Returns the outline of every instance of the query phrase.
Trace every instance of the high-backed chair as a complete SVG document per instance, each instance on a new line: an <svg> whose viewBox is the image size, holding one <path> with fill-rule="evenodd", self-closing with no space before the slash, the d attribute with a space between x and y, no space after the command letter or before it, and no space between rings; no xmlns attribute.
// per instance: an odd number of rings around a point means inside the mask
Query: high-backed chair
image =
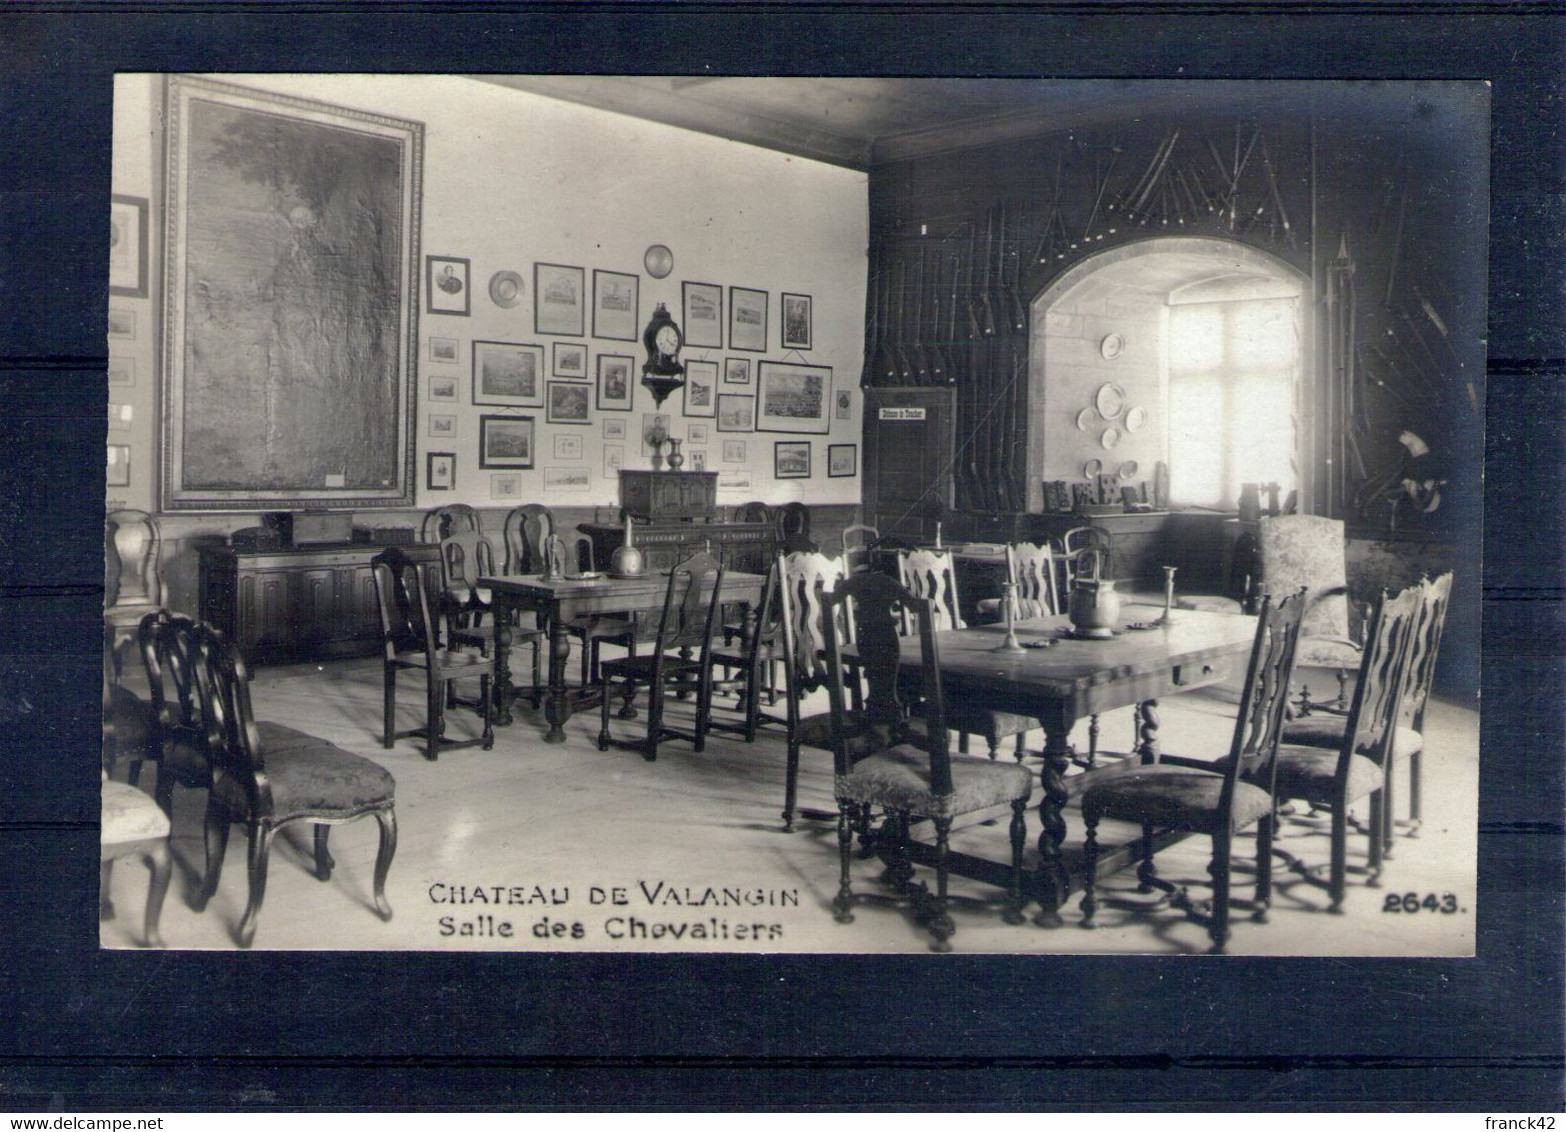
<svg viewBox="0 0 1566 1132"><path fill-rule="evenodd" d="M383 637L383 698L382 747L391 748L399 737L424 737L426 759L435 760L441 750L481 745L486 751L494 746L491 716L491 685L496 663L493 654L442 644L432 610L425 565L411 562L394 546L376 556L371 564ZM475 678L479 681L483 733L475 738L456 740L445 737L445 710L453 682ZM424 727L396 731L395 706L398 674L406 669L425 672L426 712Z"/></svg>
<svg viewBox="0 0 1566 1132"><path fill-rule="evenodd" d="M949 837L954 819L997 807L1010 806L1011 868L1006 892L1004 920L1022 924L1021 876L1025 829L1024 812L1032 787L1032 775L1019 765L951 754L945 719L933 604L880 572L864 572L842 580L825 597L824 624L828 671L827 683L834 739L834 793L838 805L839 889L832 905L837 922L849 923L859 902L851 884L852 841L856 821L866 807L883 807L882 844L890 859L887 875L896 894L904 897L934 937L933 950L946 951L956 929L948 910ZM854 744L863 732L845 704L845 673L839 624L852 622L857 672L865 680L864 716L869 722L901 737L897 745L857 758ZM899 697L903 625L910 624L920 643L921 736L909 734L904 726L905 706ZM912 819L929 818L935 830L935 892L932 897L922 883L914 883L906 845Z"/></svg>
<svg viewBox="0 0 1566 1132"><path fill-rule="evenodd" d="M115 672L114 630L105 623L103 662L105 689L105 746L103 757L104 767L111 777L116 773L118 764L123 761L129 765L129 779L134 786L142 764L155 758L156 720L151 703L120 683Z"/></svg>
<svg viewBox="0 0 1566 1132"><path fill-rule="evenodd" d="M1063 609L1058 595L1055 556L1049 546L1024 542L1006 547L1007 577L1012 586L1012 616L1017 620L1056 615ZM976 606L978 612L992 619L1004 619L1005 613L1001 598L987 598L979 601Z"/></svg>
<svg viewBox="0 0 1566 1132"><path fill-rule="evenodd" d="M171 860L169 850L170 818L154 799L135 786L113 780L108 776L123 740L134 744L135 737L118 733L119 713L110 694L112 662L106 653L103 682L103 739L104 765L101 773L100 834L100 920L114 919L115 911L109 891L114 862L132 856L145 862L151 874L143 924L144 941L148 947L164 947L159 926L161 911L171 874Z"/></svg>
<svg viewBox="0 0 1566 1132"><path fill-rule="evenodd" d="M481 532L481 524L477 512L468 504L451 504L435 508L426 513L421 524L421 541L428 543L437 543L446 538L465 532Z"/></svg>
<svg viewBox="0 0 1566 1132"><path fill-rule="evenodd" d="M811 537L811 515L808 507L803 502L793 501L778 506L774 511L775 543L778 553L791 553L801 551L816 551L820 548Z"/></svg>
<svg viewBox="0 0 1566 1132"><path fill-rule="evenodd" d="M770 523L774 522L772 509L766 504L760 501L749 501L734 508L731 515L732 521L738 523Z"/></svg>
<svg viewBox="0 0 1566 1132"><path fill-rule="evenodd" d="M119 651L124 643L135 639L142 618L160 607L162 598L160 571L160 534L156 520L148 512L132 509L119 509L108 512L105 521L105 623L110 631L111 679L117 684L123 667Z"/></svg>
<svg viewBox="0 0 1566 1132"><path fill-rule="evenodd" d="M711 730L736 733L743 736L746 742L753 742L763 720L760 713L762 688L774 691L774 664L780 654L781 629L778 594L778 560L769 565L750 637L744 637L744 623L725 623L722 627L723 644L713 648L713 666L724 671L723 679L714 683L714 691L732 692L737 698L736 710L741 717L740 722L731 722L715 714L708 725Z"/></svg>
<svg viewBox="0 0 1566 1132"><path fill-rule="evenodd" d="M1264 923L1271 896L1271 865L1274 825L1273 774L1303 605L1298 592L1275 604L1270 596L1263 601L1228 757L1216 764L1197 765L1190 760L1166 757L1156 764L1139 766L1088 786L1080 799L1085 832L1082 911L1084 928L1094 926L1099 823L1106 817L1142 826L1141 862L1137 873L1143 891L1163 890L1194 919L1206 924L1215 952L1221 952L1228 941L1232 843L1236 834L1253 824L1258 826L1254 920ZM1208 835L1213 850L1208 870L1214 887L1210 913L1204 917L1186 897L1183 889L1158 878L1154 861L1157 831L1178 830Z"/></svg>
<svg viewBox="0 0 1566 1132"><path fill-rule="evenodd" d="M316 877L328 881L335 864L328 848L329 827L372 815L379 824L379 847L373 874L373 907L382 920L389 920L392 913L383 889L396 846L395 783L390 773L377 764L318 738L308 744L269 751L263 742L252 712L248 672L237 647L214 629L198 627L198 675L214 773L205 820L207 860L205 880L192 905L202 911L218 887L231 823L244 823L248 833L249 893L246 910L234 934L239 947L251 946L265 894L271 843L282 829L296 823L312 824Z"/></svg>
<svg viewBox="0 0 1566 1132"><path fill-rule="evenodd" d="M850 524L844 528L841 534L841 541L844 563L849 573L855 573L871 567L871 549L880 539L879 531L875 527L864 524Z"/></svg>
<svg viewBox="0 0 1566 1132"><path fill-rule="evenodd" d="M1419 616L1423 586L1415 584L1390 599L1383 594L1373 610L1351 706L1336 750L1310 746L1281 745L1278 750L1275 795L1278 801L1297 799L1331 812L1330 872L1326 884L1330 898L1330 911L1340 914L1346 893L1348 810L1359 799L1369 797L1369 817L1367 833L1369 883L1376 883L1382 866L1385 837L1384 785L1395 745L1394 737L1402 696L1406 660L1411 632ZM1302 869L1307 879L1317 880L1314 874Z"/></svg>
<svg viewBox="0 0 1566 1132"><path fill-rule="evenodd" d="M206 725L202 717L202 704L196 682L196 621L161 609L145 616L138 627L138 644L147 678L151 711L151 733L143 753L157 768L155 799L164 813L172 816L175 785L206 790L211 781ZM139 780L139 768L132 767L129 779L133 785Z"/></svg>
<svg viewBox="0 0 1566 1132"><path fill-rule="evenodd" d="M1360 665L1361 647L1350 633L1343 520L1310 515L1284 515L1259 519L1257 530L1257 592L1284 593L1303 586L1307 591L1307 605L1296 662L1296 669L1332 669L1336 674L1339 694L1331 701L1313 701L1302 675L1299 708L1304 716L1322 703L1341 709L1347 705L1346 676Z"/></svg>
<svg viewBox="0 0 1566 1132"><path fill-rule="evenodd" d="M704 749L712 695L712 645L724 573L723 565L710 555L698 554L675 565L670 572L652 653L604 660L599 665L601 720L598 748L607 751L612 741L609 726L610 702L616 680L624 703L621 718L634 717L632 706L638 686L648 688L647 733L644 740L616 744L641 751L645 760L655 761L660 742L673 738L690 740L698 753ZM665 696L671 690L696 694L693 730L686 732L667 726L664 721Z"/></svg>
<svg viewBox="0 0 1566 1132"><path fill-rule="evenodd" d="M479 578L498 574L494 548L490 539L476 531L465 531L440 539L442 603L453 628L471 628L481 625L485 614L491 610L492 596L488 588L479 584Z"/></svg>

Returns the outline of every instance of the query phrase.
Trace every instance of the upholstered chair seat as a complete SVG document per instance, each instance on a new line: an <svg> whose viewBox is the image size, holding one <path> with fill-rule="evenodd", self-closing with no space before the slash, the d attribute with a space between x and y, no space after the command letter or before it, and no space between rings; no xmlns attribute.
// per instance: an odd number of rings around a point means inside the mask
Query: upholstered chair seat
<svg viewBox="0 0 1566 1132"><path fill-rule="evenodd" d="M1172 826L1208 833L1220 819L1219 798L1225 782L1223 774L1189 768L1151 766L1121 775L1100 786L1094 786L1083 801L1084 820L1094 822L1102 818L1140 822L1149 821L1158 826ZM1267 791L1249 782L1237 781L1232 807L1228 818L1230 831L1239 831L1269 813L1271 801Z"/></svg>
<svg viewBox="0 0 1566 1132"><path fill-rule="evenodd" d="M1311 747L1279 746L1276 787L1278 795L1318 803L1331 803L1335 795L1335 780L1340 755L1340 751ZM1345 788L1349 798L1360 798L1380 789L1384 778L1382 769L1372 758L1356 754L1348 758Z"/></svg>
<svg viewBox="0 0 1566 1132"><path fill-rule="evenodd" d="M391 802L396 791L392 775L378 764L315 738L314 745L266 751L266 774L272 796L272 818L279 822L307 814L319 815L335 811L358 813L371 806ZM242 811L246 805L244 788L233 776L222 776L213 787L219 802L233 811Z"/></svg>
<svg viewBox="0 0 1566 1132"><path fill-rule="evenodd" d="M168 836L171 822L149 795L140 789L118 781L108 780L101 783L101 844L107 846Z"/></svg>
<svg viewBox="0 0 1566 1132"><path fill-rule="evenodd" d="M923 748L905 744L872 754L855 763L850 774L834 783L839 794L858 803L935 817L950 818L1027 799L1031 792L1033 775L1021 765L955 755L950 758L951 793L939 794L932 789L929 753Z"/></svg>
<svg viewBox="0 0 1566 1132"><path fill-rule="evenodd" d="M1336 752L1342 746L1347 724L1346 717L1316 713L1302 719L1286 721L1282 734L1282 743L1291 746L1327 748ZM1394 731L1391 750L1394 759L1401 759L1423 751L1423 738L1421 733L1408 726L1397 726Z"/></svg>

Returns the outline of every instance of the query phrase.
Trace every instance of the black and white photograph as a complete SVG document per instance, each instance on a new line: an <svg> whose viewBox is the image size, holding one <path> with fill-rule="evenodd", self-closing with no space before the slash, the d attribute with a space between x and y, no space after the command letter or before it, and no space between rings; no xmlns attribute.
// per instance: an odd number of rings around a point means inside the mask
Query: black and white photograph
<svg viewBox="0 0 1566 1132"><path fill-rule="evenodd" d="M755 410L756 398L751 395L720 393L717 398L717 421L716 426L718 432L752 432L755 428Z"/></svg>
<svg viewBox="0 0 1566 1132"><path fill-rule="evenodd" d="M765 352L767 348L768 291L730 285L728 289L729 315L728 345L730 349Z"/></svg>
<svg viewBox="0 0 1566 1132"><path fill-rule="evenodd" d="M553 376L559 378L584 379L588 376L587 367L588 348L584 343L575 343L555 342L553 346Z"/></svg>
<svg viewBox="0 0 1566 1132"><path fill-rule="evenodd" d="M535 418L528 416L508 416L487 414L480 417L480 468L530 468L534 466Z"/></svg>
<svg viewBox="0 0 1566 1132"><path fill-rule="evenodd" d="M683 322L682 329L686 345L691 347L718 348L723 347L723 288L718 284L684 281L682 287Z"/></svg>
<svg viewBox="0 0 1566 1132"><path fill-rule="evenodd" d="M145 298L148 294L148 200L116 193L111 199L109 234L109 285L111 294Z"/></svg>
<svg viewBox="0 0 1566 1132"><path fill-rule="evenodd" d="M585 273L583 268L550 263L539 262L534 265L535 332L539 334L554 334L579 337L586 333L585 300L584 295Z"/></svg>
<svg viewBox="0 0 1566 1132"><path fill-rule="evenodd" d="M471 310L470 277L471 261L466 258L433 255L426 257L425 285L427 314L469 315Z"/></svg>
<svg viewBox="0 0 1566 1132"><path fill-rule="evenodd" d="M598 410L631 411L635 386L632 384L634 359L625 355L598 354L597 359L597 406ZM605 419L605 436L611 435L608 431L610 418Z"/></svg>
<svg viewBox="0 0 1566 1132"><path fill-rule="evenodd" d="M633 274L594 269L593 275L593 300L592 337L633 342L638 338L641 327L639 320L639 277Z"/></svg>
<svg viewBox="0 0 1566 1132"><path fill-rule="evenodd" d="M472 345L472 400L474 405L524 407L539 407L543 406L544 351L541 345L475 340Z"/></svg>
<svg viewBox="0 0 1566 1132"><path fill-rule="evenodd" d="M751 384L752 360L748 358L726 357L724 363L724 384L747 385Z"/></svg>
<svg viewBox="0 0 1566 1132"><path fill-rule="evenodd" d="M456 376L445 374L430 374L426 376L427 394L427 399L432 402L455 402L460 400L459 391L459 382Z"/></svg>
<svg viewBox="0 0 1566 1132"><path fill-rule="evenodd" d="M714 417L716 413L718 370L717 363L712 361L692 360L686 362L683 408L685 417Z"/></svg>
<svg viewBox="0 0 1566 1132"><path fill-rule="evenodd" d="M551 423L588 424L590 415L590 386L583 384L550 381L547 385L547 404L546 419Z"/></svg>
<svg viewBox="0 0 1566 1132"><path fill-rule="evenodd" d="M756 428L760 431L807 433L829 433L828 405L832 389L832 372L829 367L760 360L758 364L758 416Z"/></svg>
<svg viewBox="0 0 1566 1132"><path fill-rule="evenodd" d="M781 479L809 478L812 474L811 461L811 441L776 441L774 445L774 478Z"/></svg>
<svg viewBox="0 0 1566 1132"><path fill-rule="evenodd" d="M857 444L832 444L828 446L827 461L827 473L829 478L845 478L857 475Z"/></svg>
<svg viewBox="0 0 1566 1132"><path fill-rule="evenodd" d="M785 349L810 350L812 341L812 296L785 292L781 296L781 345Z"/></svg>
<svg viewBox="0 0 1566 1132"><path fill-rule="evenodd" d="M426 489L432 491L443 491L452 490L455 485L455 476L456 454L449 452L430 451L426 458Z"/></svg>
<svg viewBox="0 0 1566 1132"><path fill-rule="evenodd" d="M431 336L428 341L429 356L431 361L440 362L457 362L459 358L459 341L453 338L436 336Z"/></svg>
<svg viewBox="0 0 1566 1132"><path fill-rule="evenodd" d="M428 419L428 436L433 439L449 439L457 435L457 425L458 417L454 414L445 414L429 414Z"/></svg>

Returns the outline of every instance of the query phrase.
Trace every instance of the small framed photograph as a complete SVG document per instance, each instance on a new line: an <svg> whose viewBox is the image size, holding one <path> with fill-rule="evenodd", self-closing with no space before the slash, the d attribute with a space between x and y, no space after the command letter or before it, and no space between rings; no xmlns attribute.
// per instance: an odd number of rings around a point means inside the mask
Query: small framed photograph
<svg viewBox="0 0 1566 1132"><path fill-rule="evenodd" d="M507 468L526 469L534 467L534 448L535 418L528 416L483 415L480 419L480 468Z"/></svg>
<svg viewBox="0 0 1566 1132"><path fill-rule="evenodd" d="M682 285L684 319L682 326L686 346L721 348L723 333L722 308L722 289L720 285L686 281Z"/></svg>
<svg viewBox="0 0 1566 1132"><path fill-rule="evenodd" d="M748 395L723 393L717 396L717 421L716 428L719 433L730 432L754 432L756 397Z"/></svg>
<svg viewBox="0 0 1566 1132"><path fill-rule="evenodd" d="M107 444L106 486L117 487L126 487L130 485L130 446L123 444Z"/></svg>
<svg viewBox="0 0 1566 1132"><path fill-rule="evenodd" d="M597 358L597 406L600 410L631 411L634 390L633 375L634 358L623 355L601 354ZM606 419L605 425L606 431L610 423Z"/></svg>
<svg viewBox="0 0 1566 1132"><path fill-rule="evenodd" d="M432 255L426 257L426 311L431 314L470 315L470 259Z"/></svg>
<svg viewBox="0 0 1566 1132"><path fill-rule="evenodd" d="M592 337L635 342L639 335L639 279L637 275L595 269L593 273L593 302Z"/></svg>
<svg viewBox="0 0 1566 1132"><path fill-rule="evenodd" d="M554 455L556 459L571 460L581 460L584 448L582 435L578 433L556 433L554 437Z"/></svg>
<svg viewBox="0 0 1566 1132"><path fill-rule="evenodd" d="M135 339L136 335L136 311L128 309L111 307L108 312L107 323L107 333L110 338Z"/></svg>
<svg viewBox="0 0 1566 1132"><path fill-rule="evenodd" d="M130 403L115 403L111 402L108 406L108 430L113 431L130 431L135 411Z"/></svg>
<svg viewBox="0 0 1566 1132"><path fill-rule="evenodd" d="M748 358L726 357L724 365L724 384L751 385L752 360Z"/></svg>
<svg viewBox="0 0 1566 1132"><path fill-rule="evenodd" d="M768 291L732 286L729 289L729 348L763 353L767 347Z"/></svg>
<svg viewBox="0 0 1566 1132"><path fill-rule="evenodd" d="M108 376L108 383L112 386L133 386L135 382L135 360L131 358L111 357L108 360L107 372Z"/></svg>
<svg viewBox="0 0 1566 1132"><path fill-rule="evenodd" d="M602 434L605 439L617 439L622 440L627 437L627 421L623 418L605 418L602 423Z"/></svg>
<svg viewBox="0 0 1566 1132"><path fill-rule="evenodd" d="M722 444L722 453L721 458L723 463L745 463L747 459L747 442L742 440L725 440Z"/></svg>
<svg viewBox="0 0 1566 1132"><path fill-rule="evenodd" d="M585 468L544 468L544 486L546 491L555 492L561 491L584 492L590 490L591 484L589 471Z"/></svg>
<svg viewBox="0 0 1566 1132"><path fill-rule="evenodd" d="M843 420L851 419L852 405L852 393L848 390L841 390L836 393L834 398L836 419Z"/></svg>
<svg viewBox="0 0 1566 1132"><path fill-rule="evenodd" d="M693 423L688 426L688 443L693 444L706 444L709 440L709 426L705 424Z"/></svg>
<svg viewBox="0 0 1566 1132"><path fill-rule="evenodd" d="M718 374L717 363L712 361L687 361L686 366L686 380L684 388L684 415L688 417L714 417L716 413L716 390Z"/></svg>
<svg viewBox="0 0 1566 1132"><path fill-rule="evenodd" d="M560 378L587 379L587 348L584 343L553 343L553 376Z"/></svg>
<svg viewBox="0 0 1566 1132"><path fill-rule="evenodd" d="M453 414L431 414L428 419L428 436L433 439L451 439L457 435L457 416Z"/></svg>
<svg viewBox="0 0 1566 1132"><path fill-rule="evenodd" d="M458 361L459 353L459 341L454 338L431 336L428 343L429 354L431 361L454 363Z"/></svg>
<svg viewBox="0 0 1566 1132"><path fill-rule="evenodd" d="M473 404L478 405L521 407L541 407L543 403L543 378L544 356L543 346L538 345L476 340L473 344Z"/></svg>
<svg viewBox="0 0 1566 1132"><path fill-rule="evenodd" d="M436 452L432 451L427 454L427 465L426 486L427 490L436 491L453 490L455 482L455 468L456 454L451 452Z"/></svg>
<svg viewBox="0 0 1566 1132"><path fill-rule="evenodd" d="M697 472L703 472L707 470L706 462L707 458L706 448L690 448L688 451L690 470Z"/></svg>
<svg viewBox="0 0 1566 1132"><path fill-rule="evenodd" d="M535 264L535 333L581 337L585 332L584 285L585 273L584 268L540 262Z"/></svg>
<svg viewBox="0 0 1566 1132"><path fill-rule="evenodd" d="M509 473L492 473L490 477L490 490L491 498L497 500L515 500L521 497L521 484L522 478L520 473L511 472Z"/></svg>
<svg viewBox="0 0 1566 1132"><path fill-rule="evenodd" d="M775 457L774 478L779 479L809 478L811 474L811 441L776 441L775 446Z"/></svg>
<svg viewBox="0 0 1566 1132"><path fill-rule="evenodd" d="M144 198L115 194L111 198L111 213L109 259L110 294L145 298L148 294L148 201Z"/></svg>
<svg viewBox="0 0 1566 1132"><path fill-rule="evenodd" d="M590 406L589 387L585 385L550 381L548 385L548 390L546 419L548 423L588 424Z"/></svg>
<svg viewBox="0 0 1566 1132"><path fill-rule="evenodd" d="M459 398L458 393L458 379L455 375L441 374L432 374L427 377L428 391L428 400L435 402L457 402Z"/></svg>
<svg viewBox="0 0 1566 1132"><path fill-rule="evenodd" d="M828 478L854 477L857 473L857 444L828 444Z"/></svg>
<svg viewBox="0 0 1566 1132"><path fill-rule="evenodd" d="M752 485L752 479L751 472L747 469L743 469L721 473L717 479L716 487L721 490L732 490L750 492Z"/></svg>
<svg viewBox="0 0 1566 1132"><path fill-rule="evenodd" d="M656 429L664 438L668 438L671 419L671 414L664 412L660 413L644 413L640 434L641 444L640 455L645 456L650 456L654 453L648 439Z"/></svg>
<svg viewBox="0 0 1566 1132"><path fill-rule="evenodd" d="M825 433L829 431L828 406L831 394L832 370L828 367L762 360L758 362L758 431L797 433Z"/></svg>
<svg viewBox="0 0 1566 1132"><path fill-rule="evenodd" d="M812 328L812 296L783 292L781 296L781 345L785 349L811 350Z"/></svg>
<svg viewBox="0 0 1566 1132"><path fill-rule="evenodd" d="M603 474L605 479L614 481L624 464L624 454L625 450L623 445L606 445L603 449Z"/></svg>

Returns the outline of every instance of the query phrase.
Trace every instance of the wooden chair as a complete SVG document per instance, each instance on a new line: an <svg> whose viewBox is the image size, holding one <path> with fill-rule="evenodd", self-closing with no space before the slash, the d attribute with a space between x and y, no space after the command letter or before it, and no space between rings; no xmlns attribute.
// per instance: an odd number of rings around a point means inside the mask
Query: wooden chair
<svg viewBox="0 0 1566 1132"><path fill-rule="evenodd" d="M1312 701L1308 687L1302 678L1297 708L1303 717L1322 705L1342 709L1347 706L1347 675L1360 665L1361 645L1350 633L1344 521L1311 515L1286 515L1259 519L1257 530L1257 592L1281 593L1305 586L1308 596L1296 663L1298 669L1326 668L1335 671L1338 687L1337 697L1327 701Z"/></svg>
<svg viewBox="0 0 1566 1132"><path fill-rule="evenodd" d="M109 775L118 754L136 744L138 737L120 732L120 711L112 695L113 660L106 651L103 680L103 765L100 782L100 921L112 920L116 915L109 890L114 862L131 856L143 861L151 872L143 923L143 936L146 947L165 947L160 934L160 917L171 874L171 859L169 850L170 816L154 799L135 786L113 780ZM140 735L140 742L146 743L146 734Z"/></svg>
<svg viewBox="0 0 1566 1132"><path fill-rule="evenodd" d="M1018 620L1055 615L1063 611L1057 589L1055 556L1047 544L1042 546L1027 542L1006 547L1007 577L1012 584L1012 616ZM977 612L1002 621L1005 615L1001 598L981 599L976 606Z"/></svg>
<svg viewBox="0 0 1566 1132"><path fill-rule="evenodd" d="M103 760L107 773L113 778L119 762L129 763L128 779L135 786L142 764L156 758L156 738L157 722L151 703L120 683L116 665L114 628L106 623L104 627L103 656L106 727L111 727L113 742L109 742L110 732L106 732Z"/></svg>
<svg viewBox="0 0 1566 1132"><path fill-rule="evenodd" d="M1085 830L1082 910L1084 927L1092 927L1096 909L1097 829L1104 817L1139 824L1142 829L1141 862L1137 871L1142 891L1162 890L1189 915L1207 926L1214 952L1222 952L1229 937L1232 840L1236 834L1254 823L1258 826L1257 871L1253 919L1264 923L1271 896L1271 864L1274 818L1272 782L1280 730L1287 702L1288 685L1304 605L1301 594L1293 594L1276 604L1266 598L1261 609L1229 755L1217 764L1166 756L1155 764L1138 766L1088 786L1080 800ZM1214 887L1210 914L1202 915L1180 888L1157 877L1154 861L1156 831L1174 830L1205 834L1211 839L1212 855L1208 870Z"/></svg>
<svg viewBox="0 0 1566 1132"><path fill-rule="evenodd" d="M850 575L871 567L871 549L880 539L880 533L875 527L864 524L850 524L844 528L841 534L841 543L844 563Z"/></svg>
<svg viewBox="0 0 1566 1132"><path fill-rule="evenodd" d="M633 700L639 685L648 688L647 733L645 740L615 744L640 751L648 761L655 761L659 743L674 737L691 741L696 751L703 751L709 722L712 691L712 644L724 573L723 565L710 555L698 554L675 565L670 572L652 654L603 660L600 664L598 685L601 701L601 728L597 743L600 750L608 750L612 741L609 729L609 713L614 684L618 679L623 705L620 718L634 718ZM696 694L696 717L692 731L687 733L664 725L664 699L669 689Z"/></svg>
<svg viewBox="0 0 1566 1132"><path fill-rule="evenodd" d="M455 749L479 745L488 750L494 745L491 718L491 685L496 663L492 654L442 645L432 612L424 566L409 561L396 548L387 548L371 562L383 637L383 701L382 746L390 749L398 738L423 736L425 740L425 757L434 761L441 749ZM480 737L458 741L445 736L445 710L451 685L457 680L478 678L483 729ZM398 673L407 670L423 670L426 681L426 717L424 727L399 731L395 730L395 704Z"/></svg>
<svg viewBox="0 0 1566 1132"><path fill-rule="evenodd" d="M819 546L811 537L811 515L808 507L803 502L793 501L780 506L774 510L775 546L778 553L790 553L802 551L814 552L819 550Z"/></svg>
<svg viewBox="0 0 1566 1132"><path fill-rule="evenodd" d="M161 609L146 615L138 627L138 644L146 674L150 700L150 736L144 750L146 759L157 766L155 797L161 810L172 817L174 786L206 790L211 784L210 758L207 748L207 731L196 681L196 621ZM133 767L128 779L133 786L139 781L139 767Z"/></svg>
<svg viewBox="0 0 1566 1132"><path fill-rule="evenodd" d="M920 597L882 573L864 572L840 581L824 599L824 626L834 753L834 791L837 803L840 880L833 906L838 923L851 923L855 906L868 898L855 895L850 882L854 827L866 808L881 807L887 812L878 846L887 859L887 879L934 937L933 950L948 951L955 927L948 910L949 837L954 818L1002 806L1011 806L1010 838L1012 855L1003 919L1012 924L1023 923L1021 883L1026 807L1034 777L1019 765L951 754L945 721L933 601ZM839 624L852 623L858 671L866 683L863 718L899 741L876 752L858 758L854 747L864 732L845 705L843 652ZM902 626L910 623L920 642L921 734L909 733L899 693ZM930 819L935 831L935 894L913 881L907 846L909 827L914 818Z"/></svg>
<svg viewBox="0 0 1566 1132"><path fill-rule="evenodd" d="M1376 885L1382 866L1386 832L1383 789L1394 748L1394 733L1400 710L1409 640L1420 613L1423 587L1416 584L1389 599L1383 594L1373 610L1351 705L1337 750L1284 744L1278 749L1274 794L1278 801L1298 800L1331 812L1330 872L1324 886L1329 890L1330 912L1341 913L1346 893L1348 808L1362 798L1369 797L1368 848L1368 883ZM1291 861L1307 880L1322 883L1314 873Z"/></svg>
<svg viewBox="0 0 1566 1132"><path fill-rule="evenodd" d="M107 513L105 521L105 622L111 633L110 653L112 682L118 684L122 669L120 650L125 642L135 640L142 618L160 607L162 596L160 572L160 533L156 520L148 512L132 509L119 509Z"/></svg>
<svg viewBox="0 0 1566 1132"><path fill-rule="evenodd" d="M444 539L463 532L481 532L481 524L478 514L471 506L464 504L451 504L433 509L425 514L421 527L421 541L427 543L437 543Z"/></svg>
<svg viewBox="0 0 1566 1132"><path fill-rule="evenodd" d="M1386 787L1385 810L1390 823L1392 816L1391 767L1406 760L1409 766L1408 837L1416 837L1422 817L1421 772L1424 741L1424 715L1433 683L1435 666L1450 600L1453 575L1449 572L1422 585L1419 616L1410 634L1399 720L1393 731ZM1317 747L1335 751L1341 749L1347 727L1347 717L1319 705L1309 715L1284 724L1282 743L1294 746Z"/></svg>
<svg viewBox="0 0 1566 1132"><path fill-rule="evenodd" d="M312 825L316 877L328 881L335 864L328 849L329 827L373 815L379 824L379 848L373 874L373 906L382 921L393 915L383 889L396 846L395 783L390 773L377 764L312 736L312 744L267 750L252 713L247 669L237 647L218 631L200 625L197 636L198 652L197 668L214 774L205 818L206 877L192 905L202 911L218 887L231 823L242 822L248 830L249 893L247 907L233 935L240 948L251 946L265 894L271 843L282 829L299 822Z"/></svg>
<svg viewBox="0 0 1566 1132"><path fill-rule="evenodd" d="M480 578L497 574L494 546L489 538L475 531L465 531L440 539L441 604L449 626L464 629L481 627L484 615L490 612L492 599L489 589L478 584Z"/></svg>
<svg viewBox="0 0 1566 1132"><path fill-rule="evenodd" d="M734 508L731 514L732 521L738 523L774 523L773 510L765 503L758 501L749 501Z"/></svg>
<svg viewBox="0 0 1566 1132"><path fill-rule="evenodd" d="M780 653L781 630L778 595L778 560L769 565L751 637L745 639L743 623L735 622L722 624L723 645L713 648L713 666L724 671L723 680L714 680L714 691L734 693L737 700L736 709L742 719L736 723L713 716L708 729L739 734L748 742L754 742L763 718L760 713L762 689L767 688L770 697L774 689L774 664ZM775 702L774 695L768 705Z"/></svg>

